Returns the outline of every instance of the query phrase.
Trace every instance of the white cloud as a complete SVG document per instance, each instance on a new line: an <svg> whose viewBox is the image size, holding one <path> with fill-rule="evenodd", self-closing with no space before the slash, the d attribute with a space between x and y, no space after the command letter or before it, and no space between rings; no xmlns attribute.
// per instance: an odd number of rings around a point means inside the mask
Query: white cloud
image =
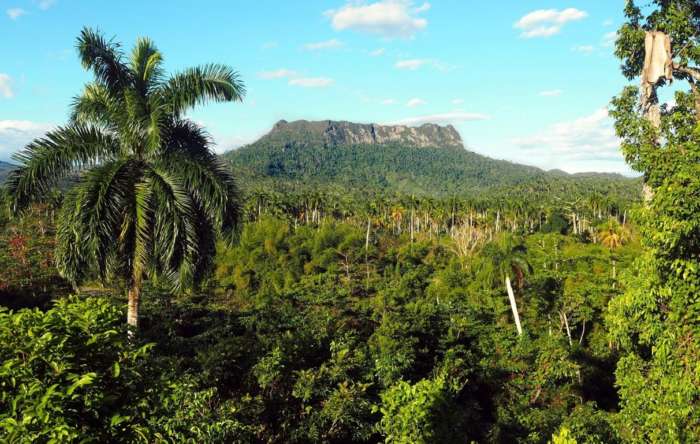
<svg viewBox="0 0 700 444"><path fill-rule="evenodd" d="M37 137L41 137L48 131L56 126L46 123L41 123L23 120L0 120L0 159L4 159L9 160L12 154L22 149L26 145Z"/></svg>
<svg viewBox="0 0 700 444"><path fill-rule="evenodd" d="M397 101L394 99L385 99L380 102L381 105L393 105L397 104Z"/></svg>
<svg viewBox="0 0 700 444"><path fill-rule="evenodd" d="M464 103L464 100L459 98L455 98L457 99L454 99L450 102L454 105L460 105Z"/></svg>
<svg viewBox="0 0 700 444"><path fill-rule="evenodd" d="M619 148L619 141L615 134L612 120L608 115L607 109L602 108L587 116L570 121L557 123L538 133L514 139L513 143L522 150L522 160L537 158L541 164L549 168L561 168L571 172L596 170L617 171L628 171L624 164Z"/></svg>
<svg viewBox="0 0 700 444"><path fill-rule="evenodd" d="M490 116L479 113L471 113L459 111L455 111L451 112L418 116L407 118L392 122L389 124L414 126L426 123L445 124L456 124L465 122L486 120L490 118Z"/></svg>
<svg viewBox="0 0 700 444"><path fill-rule="evenodd" d="M381 0L373 3L360 2L354 1L348 3L340 9L326 11L325 15L330 18L332 27L336 30L353 30L388 37L398 37L409 38L413 36L419 31L425 29L428 23L426 19L417 17L421 13L426 11L431 6L427 3L414 9L412 0Z"/></svg>
<svg viewBox="0 0 700 444"><path fill-rule="evenodd" d="M323 77L317 77L313 78L294 78L289 80L288 84L290 85L303 87L308 88L322 88L330 86L334 83L334 79Z"/></svg>
<svg viewBox="0 0 700 444"><path fill-rule="evenodd" d="M438 60L432 59L407 59L397 61L394 66L398 69L409 70L416 70L424 66L430 66L438 71L447 72L453 69L455 67Z"/></svg>
<svg viewBox="0 0 700 444"><path fill-rule="evenodd" d="M12 88L12 80L10 76L4 73L0 73L0 96L6 98L11 98L14 96L14 92Z"/></svg>
<svg viewBox="0 0 700 444"><path fill-rule="evenodd" d="M542 37L548 37L559 33L566 23L583 19L589 15L585 12L574 8L568 8L563 10L549 9L544 9L532 11L521 18L514 24L514 27L521 30L521 37L527 38Z"/></svg>
<svg viewBox="0 0 700 444"><path fill-rule="evenodd" d="M22 16L27 14L27 13L24 9L20 8L11 8L6 10L6 13L9 18L13 20L17 20L18 19Z"/></svg>
<svg viewBox="0 0 700 444"><path fill-rule="evenodd" d="M56 0L40 0L36 2L41 10L46 10L53 6L56 2Z"/></svg>
<svg viewBox="0 0 700 444"><path fill-rule="evenodd" d="M263 49L270 49L278 47L278 42L276 41L270 41L262 44L261 47Z"/></svg>
<svg viewBox="0 0 700 444"><path fill-rule="evenodd" d="M398 69L415 70L426 64L430 63L430 61L426 59L410 59L406 60L400 60L395 63L395 67Z"/></svg>
<svg viewBox="0 0 700 444"><path fill-rule="evenodd" d="M539 92L539 96L546 97L553 97L560 96L563 92L563 91L559 89L556 89L552 90L547 90Z"/></svg>
<svg viewBox="0 0 700 444"><path fill-rule="evenodd" d="M311 51L315 51L329 49L333 49L338 48L343 46L342 42L336 39L332 39L324 41L311 43L304 45L304 49Z"/></svg>
<svg viewBox="0 0 700 444"><path fill-rule="evenodd" d="M375 50L374 50L369 53L370 56L375 57L381 56L385 54L385 49L383 48L379 48Z"/></svg>
<svg viewBox="0 0 700 444"><path fill-rule="evenodd" d="M258 77L264 79L276 79L294 77L297 73L294 71L282 68L284 69L273 70L271 71L263 71L258 73Z"/></svg>
<svg viewBox="0 0 700 444"><path fill-rule="evenodd" d="M408 100L406 104L406 106L411 108L419 106L425 105L427 102L422 99L418 98L413 98L409 100Z"/></svg>
<svg viewBox="0 0 700 444"><path fill-rule="evenodd" d="M602 23L604 27L608 27L613 25L614 23L615 22L611 19L607 19Z"/></svg>
<svg viewBox="0 0 700 444"><path fill-rule="evenodd" d="M319 88L331 86L334 82L333 79L325 77L303 77L295 71L286 69L277 69L279 70L263 71L258 73L258 77L267 80L288 78L288 85L312 88Z"/></svg>
<svg viewBox="0 0 700 444"><path fill-rule="evenodd" d="M595 50L594 46L590 45L579 45L572 48L572 51L582 53L588 55L590 55Z"/></svg>

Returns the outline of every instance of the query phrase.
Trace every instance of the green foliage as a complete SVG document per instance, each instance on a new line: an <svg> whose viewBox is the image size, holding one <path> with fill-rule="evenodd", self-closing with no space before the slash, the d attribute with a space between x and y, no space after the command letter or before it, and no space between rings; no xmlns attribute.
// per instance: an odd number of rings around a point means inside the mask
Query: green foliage
<svg viewBox="0 0 700 444"><path fill-rule="evenodd" d="M623 353L616 370L616 381L621 399L620 434L624 439L654 442L697 442L700 438L700 369L696 364L700 351L700 315L698 298L700 285L698 240L700 233L700 140L697 77L700 54L699 38L700 8L695 0L653 1L649 7L639 8L630 0L626 10L628 21L621 29L616 51L623 60L623 72L630 78L640 73L644 47L644 30L659 30L671 36L674 63L674 77L681 85L675 87L676 107L661 106L661 125L657 129L639 110L637 105L638 89L628 85L613 102L613 114L624 153L633 168L643 173L653 196L637 215L644 251L626 274L627 292L611 302L608 323L612 337Z"/></svg>
<svg viewBox="0 0 700 444"><path fill-rule="evenodd" d="M35 205L20 218L9 220L4 224L0 223L0 304L12 308L44 305L52 299L66 295L70 290L68 283L60 277L56 269L54 259L55 237L54 215L56 210L52 205Z"/></svg>
<svg viewBox="0 0 700 444"><path fill-rule="evenodd" d="M384 195L413 195L427 197L447 197L454 196L483 197L484 193L506 195L510 198L521 199L523 193L537 193L541 199L570 198L575 195L596 190L631 200L636 195L639 185L638 181L617 175L591 174L568 175L557 172L548 173L536 168L488 158L461 148L435 147L415 147L398 144L368 145L328 144L302 130L281 132L274 130L253 144L223 154L249 191L261 188L283 190L335 190L345 195L356 194L358 198L369 193Z"/></svg>
<svg viewBox="0 0 700 444"><path fill-rule="evenodd" d="M451 396L444 377L440 376L433 379L422 380L413 385L405 381L400 381L386 390L381 396L382 405L380 409L382 416L380 427L387 443L408 444L421 444L437 442L463 442L462 438L458 436L459 424L454 421L457 412L454 405L451 401Z"/></svg>
<svg viewBox="0 0 700 444"><path fill-rule="evenodd" d="M234 411L225 405L218 406L214 389L199 391L194 384L183 381L166 382L150 355L153 344L140 345L129 342L122 321L122 311L104 298L81 299L70 297L59 301L47 312L25 309L15 312L0 310L0 389L0 436L4 442L32 443L46 442L221 442L244 435L241 425L232 419ZM229 417L221 420L221 414Z"/></svg>

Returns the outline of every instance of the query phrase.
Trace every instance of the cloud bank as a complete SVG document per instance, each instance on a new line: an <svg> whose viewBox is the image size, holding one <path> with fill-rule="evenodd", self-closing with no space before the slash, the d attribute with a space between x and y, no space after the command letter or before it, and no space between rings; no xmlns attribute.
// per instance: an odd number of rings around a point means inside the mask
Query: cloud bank
<svg viewBox="0 0 700 444"><path fill-rule="evenodd" d="M584 19L588 16L587 12L574 8L568 8L563 10L549 9L544 9L532 11L521 18L514 24L515 28L521 30L521 37L525 38L546 37L552 36L558 34L567 23Z"/></svg>
<svg viewBox="0 0 700 444"><path fill-rule="evenodd" d="M330 18L331 25L336 31L349 30L377 35L390 38L411 38L418 32L426 28L428 23L426 19L417 16L430 9L430 3L424 3L418 7L414 7L411 0L383 0L374 3L350 2L339 9L326 11L325 15Z"/></svg>

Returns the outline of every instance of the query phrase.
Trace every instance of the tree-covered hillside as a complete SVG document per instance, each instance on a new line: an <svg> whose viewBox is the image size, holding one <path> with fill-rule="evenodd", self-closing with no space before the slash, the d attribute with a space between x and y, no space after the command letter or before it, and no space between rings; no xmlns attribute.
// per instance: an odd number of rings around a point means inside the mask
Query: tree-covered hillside
<svg viewBox="0 0 700 444"><path fill-rule="evenodd" d="M435 197L457 196L476 196L487 190L494 191L519 186L527 189L549 193L553 190L562 190L561 196L567 196L573 188L591 191L610 192L631 197L638 193L640 181L613 174L585 174L571 175L561 172L548 173L537 168L489 158L467 150L450 142L445 142L445 137L427 135L420 146L410 139L398 139L383 143L371 143L358 135L328 137L322 122L302 122L276 124L271 132L252 144L224 154L241 180L244 187L250 189L260 187L283 189L312 187L317 188L336 188L352 193L383 192ZM347 143L354 138L362 143ZM439 143L450 143L446 147Z"/></svg>
<svg viewBox="0 0 700 444"><path fill-rule="evenodd" d="M6 162L0 161L0 183L3 183L6 178L9 174L15 167L15 165Z"/></svg>

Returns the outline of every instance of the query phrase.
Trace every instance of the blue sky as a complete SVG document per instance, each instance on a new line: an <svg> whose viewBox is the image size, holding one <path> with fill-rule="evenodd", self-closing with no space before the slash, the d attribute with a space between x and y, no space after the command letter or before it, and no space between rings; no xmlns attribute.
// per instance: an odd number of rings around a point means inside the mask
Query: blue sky
<svg viewBox="0 0 700 444"><path fill-rule="evenodd" d="M454 124L471 150L497 158L570 171L629 171L622 161L605 107L624 84L610 41L622 20L623 0L548 1L542 0L504 0L494 1L434 0L429 2L404 0L330 1L179 1L0 0L0 160L8 160L12 152L53 126L65 122L71 99L91 77L79 65L73 46L82 26L96 27L130 47L138 36L150 36L164 53L166 69L173 72L191 65L212 62L228 63L240 72L248 91L244 104L209 105L192 113L191 117L206 126L216 139L218 152L255 140L280 119L338 119L363 122L418 124L425 121Z"/></svg>

